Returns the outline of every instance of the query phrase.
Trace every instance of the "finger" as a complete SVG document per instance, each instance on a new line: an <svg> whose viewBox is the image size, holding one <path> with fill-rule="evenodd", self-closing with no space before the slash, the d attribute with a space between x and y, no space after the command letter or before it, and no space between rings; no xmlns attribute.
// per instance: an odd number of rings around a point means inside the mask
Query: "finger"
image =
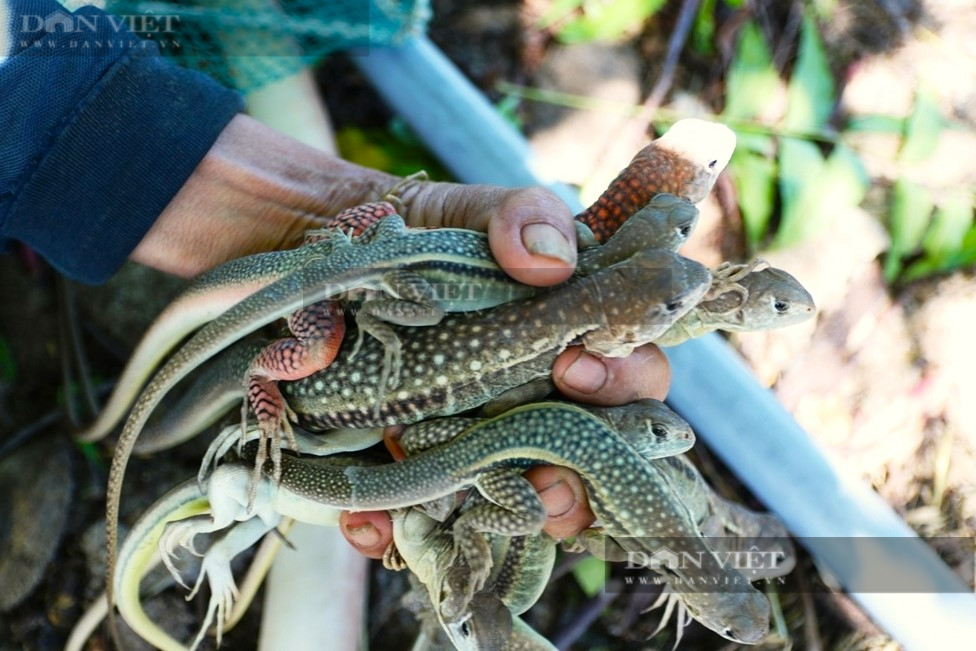
<svg viewBox="0 0 976 651"><path fill-rule="evenodd" d="M384 511L376 511L372 512L343 512L339 519L339 528L346 540L360 553L372 559L380 559L392 540L392 524L388 514Z"/></svg>
<svg viewBox="0 0 976 651"><path fill-rule="evenodd" d="M539 187L516 191L508 196L499 207L488 224L489 243L493 254L498 262L512 277L521 282L536 286L547 286L566 280L571 274L576 262L576 242L572 216L567 206L555 196Z"/></svg>
<svg viewBox="0 0 976 651"><path fill-rule="evenodd" d="M560 354L553 367L553 379L558 390L568 398L592 404L608 406L625 404L644 398L665 399L672 379L668 359L656 345L648 344L635 349L628 357L615 358L603 357L586 352L580 346L574 346Z"/></svg>
<svg viewBox="0 0 976 651"><path fill-rule="evenodd" d="M383 443L387 450L395 461L401 461L407 457L400 444L400 439L405 428L403 425L386 426L383 431Z"/></svg>
<svg viewBox="0 0 976 651"><path fill-rule="evenodd" d="M488 232L492 252L499 264L516 280L536 286L547 286L567 280L576 262L576 244L573 217L565 203L552 193L542 188L509 189L480 185L462 185L442 183L423 183L409 186L401 196L407 223L412 226L466 228Z"/></svg>
<svg viewBox="0 0 976 651"><path fill-rule="evenodd" d="M556 539L564 539L575 535L592 524L596 518L588 506L585 489L580 478L572 471L566 468L554 466L539 466L529 470L525 476L537 490L548 515L544 531Z"/></svg>

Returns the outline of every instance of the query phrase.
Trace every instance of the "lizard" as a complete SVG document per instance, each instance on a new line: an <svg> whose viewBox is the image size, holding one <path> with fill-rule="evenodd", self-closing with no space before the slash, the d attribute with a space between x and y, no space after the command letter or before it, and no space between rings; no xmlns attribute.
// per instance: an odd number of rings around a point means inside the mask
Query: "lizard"
<svg viewBox="0 0 976 651"><path fill-rule="evenodd" d="M456 594L464 594L469 571L463 561L454 555L454 541L449 528L420 509L401 509L391 514L394 540L383 559L384 567L395 570L410 569L411 590L404 599L421 621L421 634L418 640L435 641L439 629L456 649L476 651L500 651L514 647L542 651L551 651L554 647L520 619L520 615L537 601L547 583L555 557L556 546L542 534L509 537L490 534L486 536L492 556L492 571L485 588L478 592L452 617L446 618L440 605ZM450 589L441 594L432 591L445 586Z"/></svg>
<svg viewBox="0 0 976 651"><path fill-rule="evenodd" d="M315 237L310 250L303 255L288 251L262 253L231 261L200 276L159 316L144 336L116 384L116 389L95 422L75 437L82 442L94 442L106 436L123 417L154 368L173 347L186 336L256 291L302 268L310 257L330 254L332 237ZM623 222L622 215L633 215L659 193L671 193L694 204L704 198L729 160L735 145L735 134L724 125L695 119L677 121L669 130L638 153L629 167L622 171L617 181L593 205L576 216L584 241L605 241ZM365 212L377 218L391 213L389 205L372 204ZM355 206L351 219L345 211L334 219L341 224L361 217L364 211ZM601 223L607 214L612 214L615 221L611 226Z"/></svg>
<svg viewBox="0 0 976 651"><path fill-rule="evenodd" d="M491 355L473 381L463 380L467 406L475 406L506 389L547 373L557 354L579 338L588 349L599 354L620 356L653 339L695 304L705 291L711 277L704 267L664 249L649 249L534 297L506 304L482 314L468 312L446 317L441 328L392 328L397 341L408 341L407 346L432 350L431 366L412 362L403 368L400 377L423 381L417 373L429 375L428 386L441 391L448 389L449 377L437 366L444 338L455 328L460 336L466 327L492 334L507 349L508 355ZM214 346L209 325L196 335L204 345L185 346L171 358L147 387L131 413L119 441L109 477L107 515L109 566L113 567L122 476L134 442L151 411L169 388L207 357ZM365 338L355 362L361 369L357 377L349 377L351 391L359 385L370 403L365 414L348 410L351 420L360 421L372 414L375 426L402 420L391 405L404 405L401 392L387 394L385 386L381 388L374 364L386 356L371 346L385 344L371 337ZM308 296L315 286L286 277L296 304L303 298L317 300L336 293L336 288L362 285L363 270L357 266L331 275L317 269L328 280L319 284L322 294ZM422 234L439 235L450 230L413 232L404 230L402 221L391 215L373 226L395 229L400 236L391 238L397 247ZM250 297L221 317L217 327L222 336L233 329L234 315L250 309ZM464 344L463 353L487 339L483 336L454 340L455 345ZM458 401L440 401L438 409L443 413L457 413ZM420 333L435 337L429 344L409 341ZM391 267L403 258L383 249ZM329 259L333 267L345 268L335 251ZM348 349L326 370L328 374L348 356ZM256 326L252 317L243 319L242 331ZM351 266L350 259L363 263L361 255L350 254L344 264ZM424 410L418 409L407 422L417 422ZM613 250L612 240L593 252ZM452 318L468 316L462 322L447 327ZM351 421L348 426L361 427L370 425ZM462 377L475 372L469 364ZM509 327L527 321L527 327ZM315 375L296 382L314 381ZM280 307L282 300L269 301ZM350 344L346 337L343 348Z"/></svg>
<svg viewBox="0 0 976 651"><path fill-rule="evenodd" d="M774 329L796 324L813 317L817 311L814 299L796 278L783 270L769 266L759 259L750 263L738 265L724 263L712 271L712 285L701 302L669 328L655 343L662 346L672 346L712 331L741 332Z"/></svg>
<svg viewBox="0 0 976 651"><path fill-rule="evenodd" d="M646 207L656 194L669 193L695 204L704 199L727 164L735 145L735 134L724 125L695 119L687 119L678 122L659 138L639 151L627 166L593 205L575 216L580 250L602 242L619 230L623 223ZM261 352L248 371L248 401L269 438L281 426L288 432L288 406L274 381L300 379L326 367L334 358L343 335L342 318L334 301L305 308L289 317L289 327L295 337L275 342ZM356 314L361 333L364 327L363 319L389 318L391 311L380 311L378 302L372 302L372 311ZM375 336L378 325L374 322L368 331ZM246 419L247 408L242 406L242 421ZM427 325L416 321L411 325ZM388 339L388 349L394 342Z"/></svg>
<svg viewBox="0 0 976 651"><path fill-rule="evenodd" d="M162 551L162 559L180 583L185 586L168 558L178 544L192 549L192 538L196 534L223 530L238 520L242 520L208 550L194 593L206 576L213 595L202 631L216 618L218 631L236 596L236 588L228 565L232 558L278 524L282 514L266 498L257 502L253 511L241 512L233 490L239 488L234 471L223 470L220 466L216 481L211 477L205 482L190 480L168 493L142 515L121 547L117 569L111 575L115 593L120 596L119 609L125 619L141 637L163 649L180 649L184 648L149 620L139 601L139 580L150 568L154 548ZM566 403L545 403L525 408L556 414L567 413L585 421L595 431L612 432L623 440L633 442L638 454L656 457L685 451L694 444L694 435L689 426L662 403L648 399L620 407L581 407ZM402 439L405 450L414 455L434 449L466 429L484 421L456 418L415 424L407 428ZM414 556L428 554L423 544L413 543L410 536L399 536L397 545L414 570L431 585L446 577L452 561L436 554L414 561ZM339 510L318 505L298 514L302 521L323 525L336 524ZM499 588L512 609L527 609L539 594L528 594L520 587ZM362 459L333 456L308 462L326 464L333 468L365 463ZM320 452L320 440L302 434L300 451L307 460ZM512 555L509 563L526 563L525 555ZM166 529L166 523L187 517L191 518ZM505 580L499 567L494 574L496 582ZM394 524L408 509L401 509L394 517ZM229 485L222 478L230 473ZM541 592L541 586L528 589Z"/></svg>
<svg viewBox="0 0 976 651"><path fill-rule="evenodd" d="M228 342L298 308L302 302L319 300L346 290L389 286L391 279L423 293L433 284L476 290L443 301L412 294L412 301L396 302L396 307L407 305L413 308L400 323L437 322L445 311L480 309L539 291L513 281L493 262L485 235L461 229L440 229L432 231L407 231L398 215L389 215L373 225L354 243L339 232L324 241L330 248L324 262L297 275L287 276L251 295L204 328L175 354L146 388L130 417L127 432L137 428L170 387ZM603 246L589 249L582 255L580 274L585 275L660 242L673 248L685 240L698 214L695 208L667 194L652 200L647 210L642 210L620 234ZM389 333L389 327L373 319L364 305L357 314L357 321L384 344L385 374L399 352L398 339ZM282 252L294 267L316 253L312 251ZM360 334L354 353L364 337Z"/></svg>
<svg viewBox="0 0 976 651"><path fill-rule="evenodd" d="M677 122L659 138L638 152L632 160L618 175L599 198L576 218L591 229L597 241L603 242L611 235L656 192L672 193L695 204L704 199L713 187L718 175L727 164L735 147L735 133L722 125L697 119L685 119Z"/></svg>
<svg viewBox="0 0 976 651"><path fill-rule="evenodd" d="M785 527L772 514L755 512L719 496L705 481L698 470L683 454L649 460L664 476L674 494L679 496L696 525L709 540L716 553L739 554L762 555L758 562L739 563L738 570L751 582L785 576L795 567L796 556ZM723 637L740 643L744 641L731 624L736 620L730 616L735 600L729 593L687 590L682 582L668 582L654 608L666 603L665 611L660 624L652 636L666 626L673 608L677 607L678 633L677 644L689 616ZM598 527L582 531L571 544L564 544L564 550L575 552L586 551L603 560L634 563L647 558L645 548L623 537L608 536L606 531ZM759 638L749 643L759 643Z"/></svg>

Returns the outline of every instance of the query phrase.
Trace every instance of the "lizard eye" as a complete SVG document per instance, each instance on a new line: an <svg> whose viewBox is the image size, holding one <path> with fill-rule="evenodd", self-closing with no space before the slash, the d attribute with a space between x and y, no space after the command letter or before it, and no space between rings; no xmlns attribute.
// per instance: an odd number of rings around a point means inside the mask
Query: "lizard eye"
<svg viewBox="0 0 976 651"><path fill-rule="evenodd" d="M715 170L717 166L718 161L716 160L711 160L708 164L708 168L711 170Z"/></svg>
<svg viewBox="0 0 976 651"><path fill-rule="evenodd" d="M790 308L790 304L788 301L780 300L776 300L773 305L774 309L781 314L786 313Z"/></svg>
<svg viewBox="0 0 976 651"><path fill-rule="evenodd" d="M664 425L658 424L652 424L651 431L654 436L659 438L663 438L667 437L668 433L668 429Z"/></svg>
<svg viewBox="0 0 976 651"><path fill-rule="evenodd" d="M465 637L470 637L472 633L471 629L470 620L466 620L460 625L460 630L461 634Z"/></svg>
<svg viewBox="0 0 976 651"><path fill-rule="evenodd" d="M691 231L691 226L686 224L679 229L679 232L682 238L685 239L688 237Z"/></svg>
<svg viewBox="0 0 976 651"><path fill-rule="evenodd" d="M675 312L681 308L681 302L677 300L666 303L665 307L668 312Z"/></svg>

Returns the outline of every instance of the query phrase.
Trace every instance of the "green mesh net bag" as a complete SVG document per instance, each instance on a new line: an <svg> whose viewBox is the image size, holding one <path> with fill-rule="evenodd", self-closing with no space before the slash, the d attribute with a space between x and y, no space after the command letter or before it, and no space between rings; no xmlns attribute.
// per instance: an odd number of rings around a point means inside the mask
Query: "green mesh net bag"
<svg viewBox="0 0 976 651"><path fill-rule="evenodd" d="M106 10L127 18L129 26L142 37L154 40L162 52L188 67L206 72L226 85L248 92L290 75L336 50L396 44L422 32L430 15L428 0L245 0L233 2L214 1L191 3L122 0L107 2Z"/></svg>

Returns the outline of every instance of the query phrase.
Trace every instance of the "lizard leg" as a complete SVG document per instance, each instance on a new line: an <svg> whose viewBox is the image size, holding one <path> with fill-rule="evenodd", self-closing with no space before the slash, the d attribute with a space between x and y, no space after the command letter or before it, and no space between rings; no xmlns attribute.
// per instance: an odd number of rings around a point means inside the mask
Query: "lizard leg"
<svg viewBox="0 0 976 651"><path fill-rule="evenodd" d="M275 480L280 476L281 432L283 432L293 450L298 446L289 421L297 419L282 395L276 383L280 380L297 380L330 366L338 351L346 329L341 305L334 301L324 301L312 305L290 315L288 322L292 337L280 339L265 347L252 363L247 373L247 387L248 401L256 416L262 434L255 468L261 468L269 453L273 462ZM246 404L242 418L242 438L246 429Z"/></svg>
<svg viewBox="0 0 976 651"><path fill-rule="evenodd" d="M241 552L249 548L274 528L275 524L270 523L261 518L252 518L233 527L207 550L205 555L196 584L185 599L193 600L206 577L211 594L206 614L200 630L191 647L191 651L199 645L211 625L215 625L217 646L220 646L223 630L233 609L234 604L240 595L231 570L231 561Z"/></svg>
<svg viewBox="0 0 976 651"><path fill-rule="evenodd" d="M405 212L405 206L400 198L404 189L416 183L422 183L429 180L429 174L424 170L420 170L401 179L389 190L383 196L383 200L396 205L398 211L402 214Z"/></svg>
<svg viewBox="0 0 976 651"><path fill-rule="evenodd" d="M384 291L394 298L384 297L367 300L360 308L356 315L356 320L359 330L359 336L350 356L351 360L359 351L365 334L369 334L382 343L384 347L383 367L378 385L380 393L377 400L378 410L384 393L390 386L395 387L399 383L400 360L400 342L390 324L409 326L426 326L435 325L443 319L445 312L438 301L435 287L414 272L407 270L394 270L384 275L382 283Z"/></svg>
<svg viewBox="0 0 976 651"><path fill-rule="evenodd" d="M719 265L711 272L713 278L711 286L702 300L703 303L711 302L716 304L709 308L710 312L724 313L737 309L748 300L748 290L738 282L755 271L759 266L768 265L764 260L757 258L748 263L736 264L724 262ZM723 303L727 305L723 309Z"/></svg>
<svg viewBox="0 0 976 651"><path fill-rule="evenodd" d="M472 426L478 423L481 419L475 418L451 417L421 422L407 427L402 434L398 442L404 453L408 456L442 445L452 440ZM420 508L430 517L439 522L445 522L458 505L457 495L447 495L443 497L418 504L415 508Z"/></svg>
<svg viewBox="0 0 976 651"><path fill-rule="evenodd" d="M307 231L305 235L305 244L313 243L328 239L340 233L355 237L361 235L365 229L384 217L397 214L397 210L390 202L380 201L355 206L339 212L329 223L327 227Z"/></svg>
<svg viewBox="0 0 976 651"><path fill-rule="evenodd" d="M399 439L399 443L404 452L408 456L442 445L452 440L472 426L482 421L478 418L450 417L425 421L407 426Z"/></svg>
<svg viewBox="0 0 976 651"><path fill-rule="evenodd" d="M591 527L582 531L577 535L572 543L564 543L562 547L564 551L575 553L588 552L593 556L601 560L613 562L623 562L628 560L627 552L616 540L609 536L600 528Z"/></svg>
<svg viewBox="0 0 976 651"><path fill-rule="evenodd" d="M470 569L470 579L462 600L453 600L444 617L450 620L458 615L457 608L461 605L466 606L475 593L482 589L490 574L492 563L491 549L483 533L495 533L508 536L525 535L540 532L546 520L546 512L532 485L519 474L508 469L499 469L484 473L476 482L476 488L488 500L466 511L458 517L453 526L455 552L463 557Z"/></svg>

